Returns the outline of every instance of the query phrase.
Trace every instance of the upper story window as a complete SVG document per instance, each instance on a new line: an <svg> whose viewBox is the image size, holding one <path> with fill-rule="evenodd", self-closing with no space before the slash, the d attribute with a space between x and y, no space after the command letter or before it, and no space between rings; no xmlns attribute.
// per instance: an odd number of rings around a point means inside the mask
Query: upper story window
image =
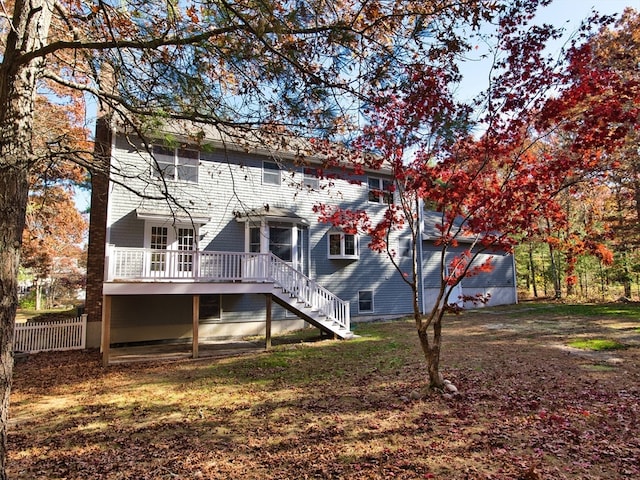
<svg viewBox="0 0 640 480"><path fill-rule="evenodd" d="M398 255L401 257L411 257L412 255L412 240L410 239L400 239L398 242Z"/></svg>
<svg viewBox="0 0 640 480"><path fill-rule="evenodd" d="M330 232L328 235L328 258L333 259L355 259L359 258L359 240L357 235L353 234L348 234L341 232Z"/></svg>
<svg viewBox="0 0 640 480"><path fill-rule="evenodd" d="M308 167L304 167L303 172L303 182L304 186L310 189L315 190L319 190L319 174L317 168Z"/></svg>
<svg viewBox="0 0 640 480"><path fill-rule="evenodd" d="M154 177L168 180L193 182L198 183L199 151L194 149L178 148L172 148L155 145L153 147L153 155L155 159L155 164L153 170Z"/></svg>
<svg viewBox="0 0 640 480"><path fill-rule="evenodd" d="M374 177L368 177L368 201L372 203L389 204L393 203L393 183L391 180Z"/></svg>
<svg viewBox="0 0 640 480"><path fill-rule="evenodd" d="M263 161L263 184L277 185L281 185L281 174L279 165L275 162Z"/></svg>

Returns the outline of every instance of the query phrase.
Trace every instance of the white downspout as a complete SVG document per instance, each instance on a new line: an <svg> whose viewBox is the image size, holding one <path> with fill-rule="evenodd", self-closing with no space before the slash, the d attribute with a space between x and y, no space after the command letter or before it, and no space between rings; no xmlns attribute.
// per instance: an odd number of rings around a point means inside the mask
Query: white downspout
<svg viewBox="0 0 640 480"><path fill-rule="evenodd" d="M423 268L423 215L424 207L422 199L418 199L417 206L418 206L417 219L418 219L417 236L418 268L417 267L418 275L418 285L421 303L422 311L423 315L426 312L425 295L424 285Z"/></svg>
<svg viewBox="0 0 640 480"><path fill-rule="evenodd" d="M519 302L517 290L517 279L516 262L515 251L510 255L512 256L513 276L513 284L515 300L515 304L518 304Z"/></svg>

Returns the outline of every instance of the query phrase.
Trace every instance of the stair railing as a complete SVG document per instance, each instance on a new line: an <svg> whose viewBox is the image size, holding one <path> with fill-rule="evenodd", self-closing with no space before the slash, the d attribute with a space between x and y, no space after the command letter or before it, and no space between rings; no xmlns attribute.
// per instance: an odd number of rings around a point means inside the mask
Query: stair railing
<svg viewBox="0 0 640 480"><path fill-rule="evenodd" d="M339 328L350 329L350 309L349 302L343 300L282 260L272 253L269 253L269 268L270 276L275 285L306 306L316 310L330 321L335 322Z"/></svg>

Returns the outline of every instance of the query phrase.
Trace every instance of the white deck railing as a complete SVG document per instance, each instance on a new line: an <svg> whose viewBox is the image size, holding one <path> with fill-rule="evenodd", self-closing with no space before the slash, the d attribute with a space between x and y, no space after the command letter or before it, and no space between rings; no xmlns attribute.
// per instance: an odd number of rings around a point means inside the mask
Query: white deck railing
<svg viewBox="0 0 640 480"><path fill-rule="evenodd" d="M176 281L209 282L271 282L302 302L307 306L316 309L329 319L338 323L341 328L350 329L350 310L349 303L342 300L294 268L271 253L255 253L233 252L157 250L141 248L110 247L107 249L106 281L134 281L141 282Z"/></svg>
<svg viewBox="0 0 640 480"><path fill-rule="evenodd" d="M84 314L79 317L66 320L57 320L45 322L31 322L16 324L14 335L14 351L18 352L33 353L45 351L57 351L79 349L84 349L86 344L87 314Z"/></svg>
<svg viewBox="0 0 640 480"><path fill-rule="evenodd" d="M329 319L337 323L339 327L349 331L350 327L350 306L349 302L342 300L335 295L312 280L276 256L270 253L268 257L270 264L269 272L270 280L276 285L307 306L317 310L323 315Z"/></svg>
<svg viewBox="0 0 640 480"><path fill-rule="evenodd" d="M268 281L268 273L263 264L267 262L264 254L255 253L227 252L159 250L140 248L110 247L107 252L107 281L171 281L175 280L202 281L206 282L219 281L223 282L249 280L254 281Z"/></svg>

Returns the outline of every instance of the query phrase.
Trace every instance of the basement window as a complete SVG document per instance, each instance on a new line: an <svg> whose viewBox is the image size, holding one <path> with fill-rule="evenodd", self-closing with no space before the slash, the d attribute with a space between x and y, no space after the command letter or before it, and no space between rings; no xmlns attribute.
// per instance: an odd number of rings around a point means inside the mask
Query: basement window
<svg viewBox="0 0 640 480"><path fill-rule="evenodd" d="M359 313L374 313L373 290L363 290L358 292L358 309Z"/></svg>
<svg viewBox="0 0 640 480"><path fill-rule="evenodd" d="M200 295L199 310L199 318L202 323L213 322L221 320L221 296L218 294L208 294L206 295Z"/></svg>

